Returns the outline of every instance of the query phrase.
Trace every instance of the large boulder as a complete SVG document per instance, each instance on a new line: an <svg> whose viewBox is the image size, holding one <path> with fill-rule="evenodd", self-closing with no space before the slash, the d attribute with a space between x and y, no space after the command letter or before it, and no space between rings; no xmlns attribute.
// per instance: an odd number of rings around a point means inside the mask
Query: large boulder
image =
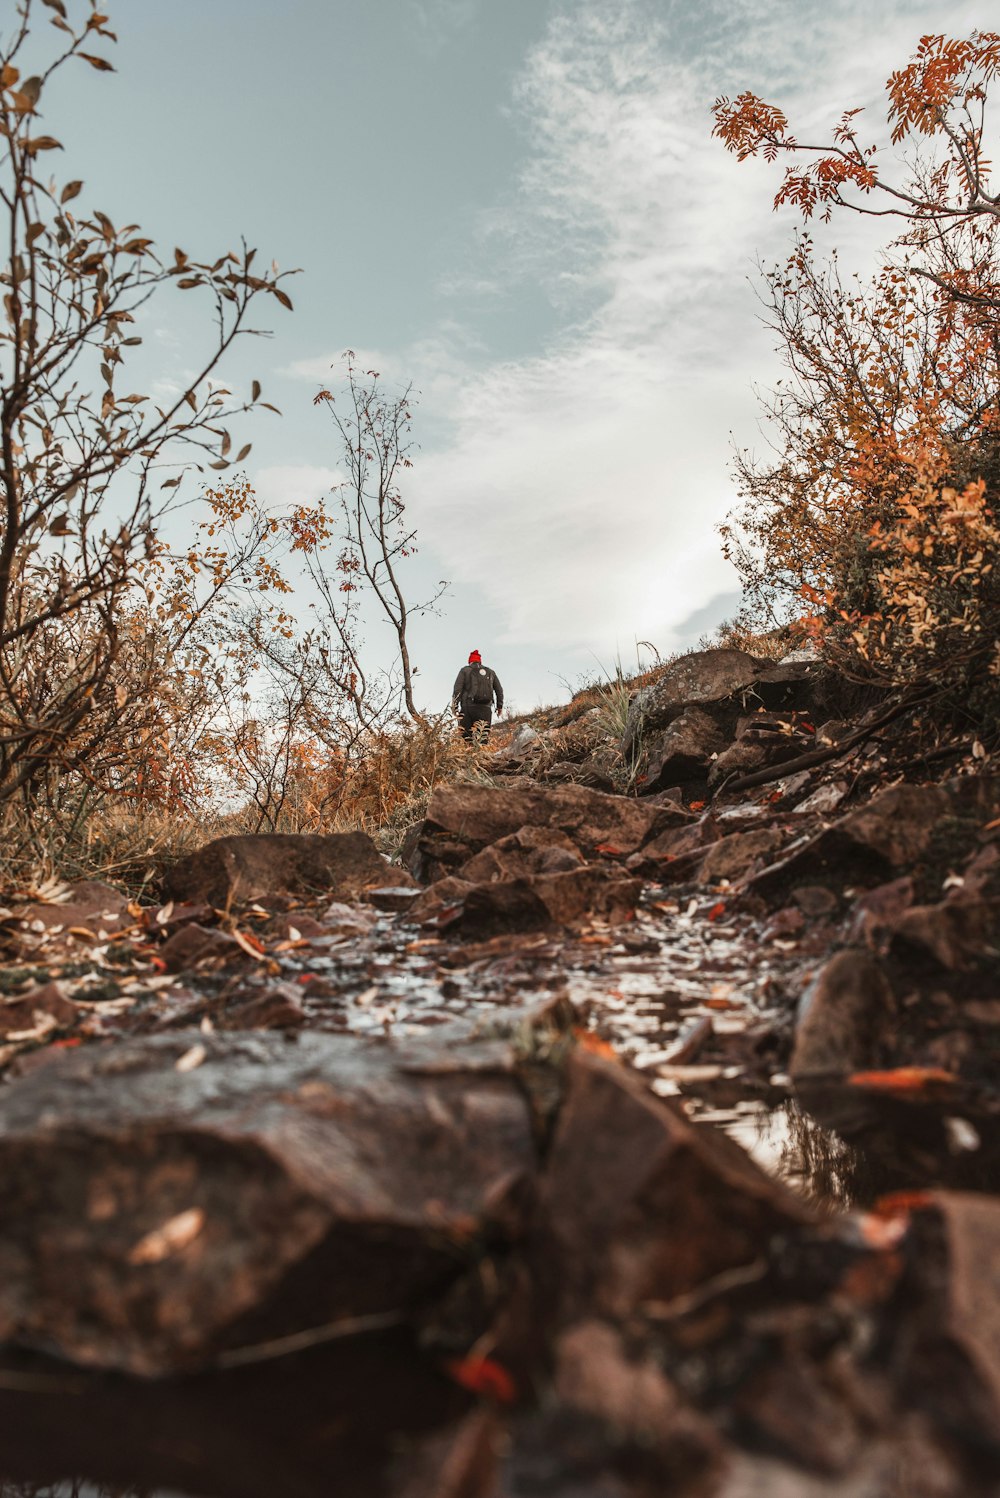
<svg viewBox="0 0 1000 1498"><path fill-rule="evenodd" d="M471 785L437 787L431 797L424 820L410 830L402 854L412 872L425 882L456 871L475 853L527 828L550 828L562 831L585 856L611 852L627 856L669 826L686 819L688 814L676 805L647 806L623 796L611 795L576 785L531 785L507 788Z"/></svg>
<svg viewBox="0 0 1000 1498"><path fill-rule="evenodd" d="M645 765L637 780L640 794L650 794L694 778L705 778L713 757L724 749L727 739L714 719L696 706L684 710L665 730L644 740Z"/></svg>
<svg viewBox="0 0 1000 1498"><path fill-rule="evenodd" d="M68 1053L0 1092L0 1341L42 1347L78 1363L154 1376L209 1365L221 1352L350 1316L407 1311L450 1285L500 1214L513 1187L536 1168L531 1120L508 1048L500 1042L451 1049L409 1043L404 1066L391 1049L346 1036L208 1035L189 1031Z"/></svg>
<svg viewBox="0 0 1000 1498"><path fill-rule="evenodd" d="M540 1294L547 1314L565 1325L584 1313L626 1319L651 1302L669 1303L719 1274L756 1259L772 1237L813 1220L807 1204L759 1170L736 1144L717 1131L695 1127L669 1104L655 1097L635 1074L613 1062L578 1049L569 1061L566 1096L557 1123L539 1195L538 1241Z"/></svg>
<svg viewBox="0 0 1000 1498"><path fill-rule="evenodd" d="M623 738L623 751L629 754L646 731L665 727L688 706L722 702L752 685L766 664L738 649L723 648L690 653L669 664L656 680L636 693L629 706Z"/></svg>
<svg viewBox="0 0 1000 1498"><path fill-rule="evenodd" d="M222 908L252 901L265 904L289 895L322 892L338 900L355 899L366 890L389 884L404 885L412 882L406 871L391 869L367 834L358 831L331 835L261 834L219 838L179 860L166 871L162 883L165 894L173 898Z"/></svg>
<svg viewBox="0 0 1000 1498"><path fill-rule="evenodd" d="M947 786L901 784L882 790L863 808L853 811L798 845L788 856L756 877L751 884L753 892L767 897L804 882L821 882L826 876L871 886L916 863L931 850L957 809L956 797Z"/></svg>
<svg viewBox="0 0 1000 1498"><path fill-rule="evenodd" d="M896 1011L892 989L880 964L869 953L848 948L834 955L821 969L802 998L789 1071L796 1082L823 1077L837 1077L875 1066L882 1058L881 1051L892 1029Z"/></svg>

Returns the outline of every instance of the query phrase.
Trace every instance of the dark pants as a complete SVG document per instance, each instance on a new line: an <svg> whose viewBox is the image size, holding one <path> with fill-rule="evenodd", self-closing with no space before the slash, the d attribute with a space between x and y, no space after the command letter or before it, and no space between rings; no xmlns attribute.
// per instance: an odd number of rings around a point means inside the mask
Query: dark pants
<svg viewBox="0 0 1000 1498"><path fill-rule="evenodd" d="M462 705L459 722L463 738L468 741L472 740L474 732L477 740L485 741L489 736L492 718L492 704L480 704L472 703Z"/></svg>

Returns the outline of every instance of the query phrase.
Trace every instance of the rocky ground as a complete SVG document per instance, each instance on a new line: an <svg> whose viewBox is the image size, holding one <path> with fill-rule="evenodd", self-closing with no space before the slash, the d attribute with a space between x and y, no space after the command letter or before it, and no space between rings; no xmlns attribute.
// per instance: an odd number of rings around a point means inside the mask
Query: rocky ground
<svg viewBox="0 0 1000 1498"><path fill-rule="evenodd" d="M485 783L439 787L391 866L364 835L222 839L165 872L159 903L138 906L105 885L52 886L4 910L0 1014L0 1466L11 1492L37 1494L74 1473L114 1490L220 1495L386 1494L386 1498L792 1498L944 1498L1000 1492L1000 1201L998 1197L1000 785L980 744L940 733L919 701L869 700L806 658L773 663L721 649L681 658L633 692L621 746L608 745L605 709L587 699L516 730Z"/></svg>

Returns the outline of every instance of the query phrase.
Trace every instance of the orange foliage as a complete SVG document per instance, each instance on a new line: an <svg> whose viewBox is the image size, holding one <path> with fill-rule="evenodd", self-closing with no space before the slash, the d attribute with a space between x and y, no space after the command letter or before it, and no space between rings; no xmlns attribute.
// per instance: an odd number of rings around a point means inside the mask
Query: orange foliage
<svg viewBox="0 0 1000 1498"><path fill-rule="evenodd" d="M715 132L738 158L791 156L774 204L795 206L805 218L837 208L884 215L903 223L891 257L867 285L842 278L835 258L818 267L808 234L801 237L787 263L766 277L773 326L791 376L774 392L767 412L777 432L778 460L763 467L745 453L736 458L744 505L723 529L725 550L745 579L749 618L772 621L809 609L805 625L845 667L886 684L957 672L956 683L996 675L1000 593L993 576L1000 545L995 509L1000 467L1000 223L983 148L988 87L1000 73L1000 34L975 32L964 41L926 35L909 63L889 77L886 121L893 144L920 141L929 153L916 158L899 181L860 134L859 110L847 110L825 144L804 143L791 133L785 114L749 93L717 101Z"/></svg>

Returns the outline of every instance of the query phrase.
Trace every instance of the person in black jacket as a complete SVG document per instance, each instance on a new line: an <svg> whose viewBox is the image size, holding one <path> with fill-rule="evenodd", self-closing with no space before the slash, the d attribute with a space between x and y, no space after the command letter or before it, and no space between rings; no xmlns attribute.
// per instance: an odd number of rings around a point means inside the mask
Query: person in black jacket
<svg viewBox="0 0 1000 1498"><path fill-rule="evenodd" d="M479 650L474 650L469 655L468 664L459 671L453 690L452 705L457 714L464 739L471 740L474 731L484 739L489 736L494 698L498 715L502 712L504 699L502 686L495 672L483 664Z"/></svg>

